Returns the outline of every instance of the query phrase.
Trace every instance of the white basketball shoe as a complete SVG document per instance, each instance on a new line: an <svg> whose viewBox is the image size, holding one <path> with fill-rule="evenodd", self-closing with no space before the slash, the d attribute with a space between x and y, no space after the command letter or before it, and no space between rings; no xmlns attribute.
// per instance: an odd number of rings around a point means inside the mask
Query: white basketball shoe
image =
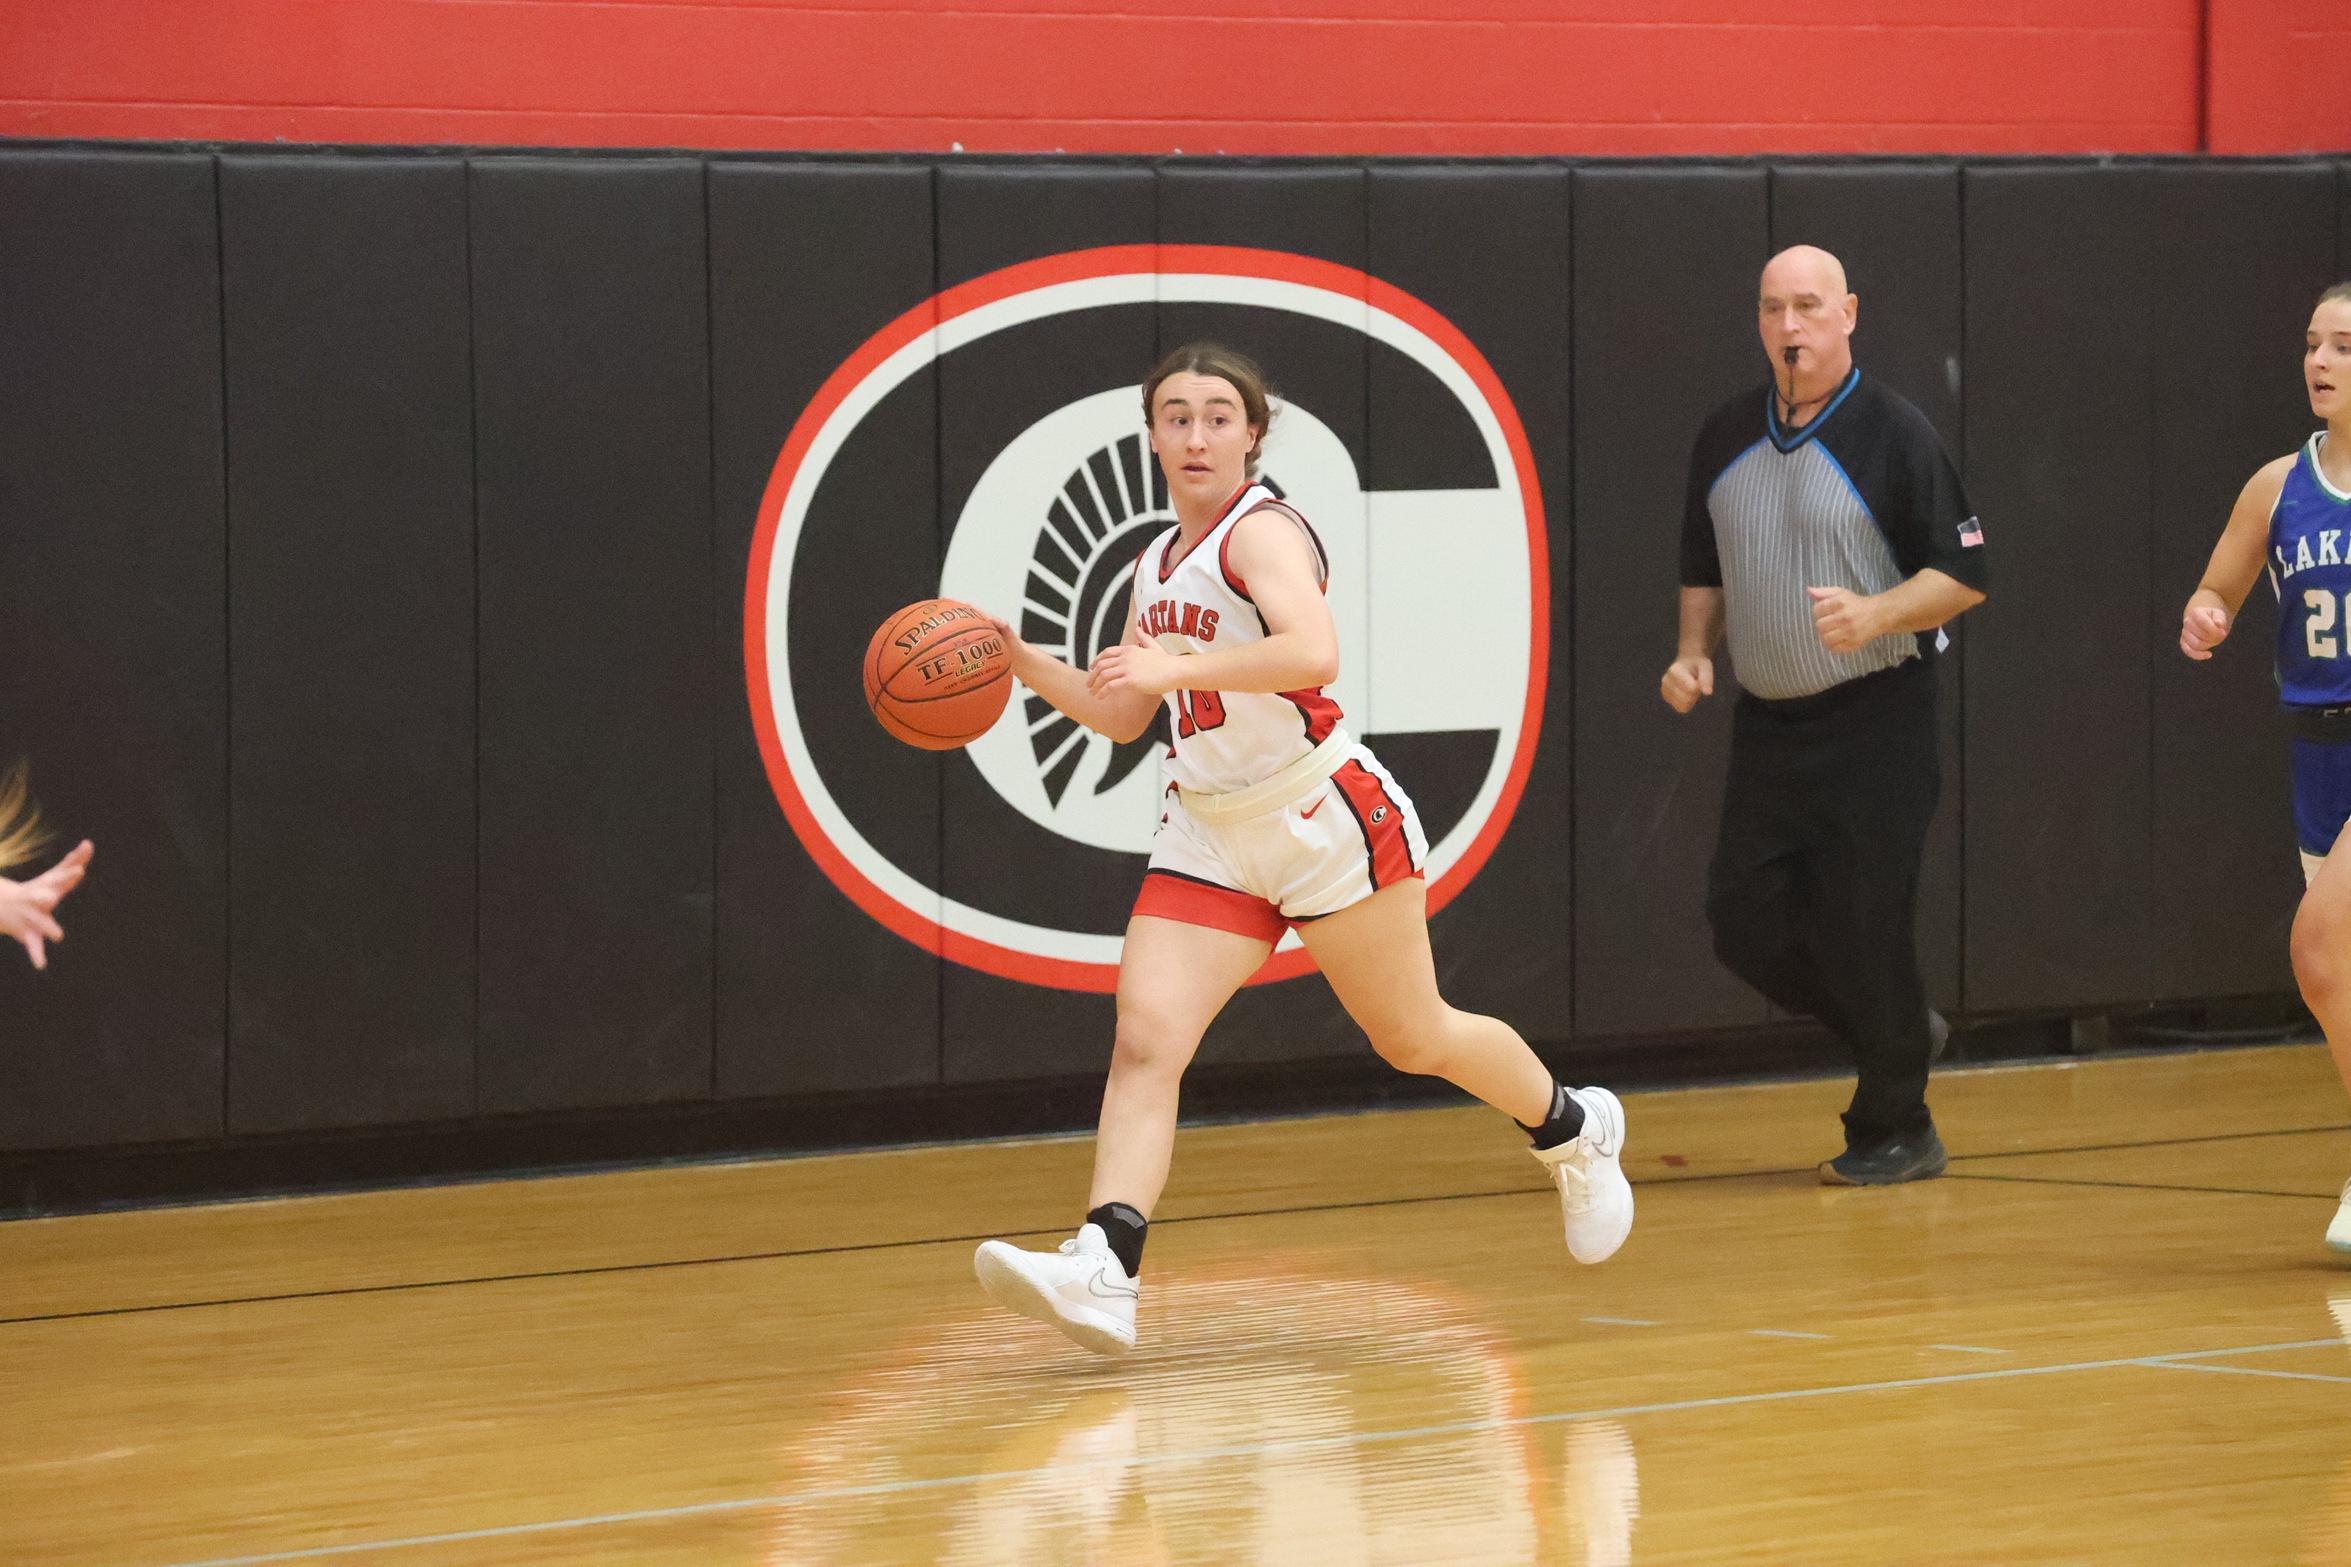
<svg viewBox="0 0 2351 1567"><path fill-rule="evenodd" d="M982 1243L975 1254L975 1273L984 1291L998 1304L1055 1327L1081 1346L1100 1354L1117 1356L1133 1348L1139 1284L1128 1276L1099 1225L1088 1223L1053 1253L1025 1251L999 1240Z"/></svg>
<svg viewBox="0 0 2351 1567"><path fill-rule="evenodd" d="M2347 1181L2342 1191L2338 1208L2326 1232L2326 1243L2331 1249L2341 1252L2351 1252L2351 1181Z"/></svg>
<svg viewBox="0 0 2351 1567"><path fill-rule="evenodd" d="M1634 1193L1619 1164L1626 1136L1625 1115L1618 1097L1602 1087L1567 1090L1585 1111L1584 1128L1577 1137L1552 1148L1531 1150L1535 1158L1545 1166L1560 1195L1566 1241L1572 1256L1580 1263L1595 1264L1613 1256L1627 1237L1634 1217Z"/></svg>

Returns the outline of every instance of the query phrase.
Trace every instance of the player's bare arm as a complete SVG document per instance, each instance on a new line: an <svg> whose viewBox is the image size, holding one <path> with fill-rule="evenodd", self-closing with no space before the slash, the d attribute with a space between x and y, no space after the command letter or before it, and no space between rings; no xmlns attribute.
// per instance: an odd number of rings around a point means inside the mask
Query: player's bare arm
<svg viewBox="0 0 2351 1567"><path fill-rule="evenodd" d="M1663 700L1678 713L1689 713L1700 699L1714 692L1714 675L1711 654L1722 638L1725 625L1725 593L1720 587L1682 587L1677 654L1660 683Z"/></svg>
<svg viewBox="0 0 2351 1567"><path fill-rule="evenodd" d="M2264 562L2271 515L2297 456L2290 454L2262 466L2243 488L2199 583L2184 607L2180 647L2189 659L2208 660L2214 649L2229 636L2235 616L2260 576Z"/></svg>
<svg viewBox="0 0 2351 1567"><path fill-rule="evenodd" d="M1317 688L1337 678L1339 653L1335 628L1319 582L1315 554L1300 528L1282 511L1267 506L1240 519L1232 528L1229 557L1271 633L1263 640L1226 650L1182 655L1169 654L1155 646L1124 646L1107 650L1096 659L1088 684L1098 695L1141 690L1156 698L1173 689L1268 693Z"/></svg>
<svg viewBox="0 0 2351 1567"><path fill-rule="evenodd" d="M1816 633L1829 652L1840 655L1852 653L1881 636L1935 630L1985 600L1985 594L1930 566L1880 595L1859 595L1840 587L1809 587Z"/></svg>
<svg viewBox="0 0 2351 1567"><path fill-rule="evenodd" d="M1004 637L1016 679L1069 718L1122 744L1139 737L1149 728L1160 699L1155 694L1134 689L1101 692L1091 688L1088 675L1023 641L1007 621L991 615L990 621ZM1112 655L1141 645L1139 629L1130 621L1123 644L1096 657L1096 668Z"/></svg>

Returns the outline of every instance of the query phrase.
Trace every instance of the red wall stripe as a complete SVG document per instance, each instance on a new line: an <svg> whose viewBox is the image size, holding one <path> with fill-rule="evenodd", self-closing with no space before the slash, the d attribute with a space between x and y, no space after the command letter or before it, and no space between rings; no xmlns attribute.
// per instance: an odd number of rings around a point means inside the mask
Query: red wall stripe
<svg viewBox="0 0 2351 1567"><path fill-rule="evenodd" d="M2351 0L2210 0L2209 152L2241 154L2351 150L2351 90L2345 89L2345 71L2351 68Z"/></svg>
<svg viewBox="0 0 2351 1567"><path fill-rule="evenodd" d="M1465 0L1256 0L1246 14L1213 19L1145 12L1135 0L979 0L819 5L780 0L258 0L82 0L0 9L0 135L303 141L1002 151L1625 154L1844 151L2046 152L2194 150L2197 122L2198 0ZM2212 0L2216 40L2242 38L2248 60L2278 55L2261 17L2290 14L2285 52L2322 46L2341 29L2341 0ZM2249 151L2267 134L2346 141L2344 95L2318 92L2215 116L2215 138ZM2214 59L2215 82L2235 83L2225 51Z"/></svg>

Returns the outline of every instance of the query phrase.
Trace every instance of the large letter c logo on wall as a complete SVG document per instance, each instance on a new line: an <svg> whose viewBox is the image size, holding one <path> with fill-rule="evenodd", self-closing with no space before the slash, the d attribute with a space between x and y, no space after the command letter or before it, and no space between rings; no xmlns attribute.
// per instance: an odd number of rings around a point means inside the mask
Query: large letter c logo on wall
<svg viewBox="0 0 2351 1567"><path fill-rule="evenodd" d="M1429 907L1437 910L1478 872L1509 824L1537 741L1549 649L1547 540L1531 451L1507 392L1468 338L1419 300L1356 270L1282 253L1219 247L1134 246L1068 253L989 274L936 296L871 338L829 378L790 432L762 500L745 593L749 700L768 775L795 833L827 876L867 913L908 940L966 966L1027 983L1096 991L1113 989L1124 927L1160 810L1157 739L1120 747L1069 722L1023 690L984 739L943 757L898 745L864 711L857 665L873 626L903 603L935 594L964 598L1019 623L1025 638L1080 666L1124 633L1132 561L1174 518L1145 436L1138 387L1158 344L1211 336L1261 357L1278 391L1261 473L1313 520L1329 551L1343 671L1331 693L1420 807L1430 840ZM1292 977L1312 967L1292 936L1253 982Z"/></svg>

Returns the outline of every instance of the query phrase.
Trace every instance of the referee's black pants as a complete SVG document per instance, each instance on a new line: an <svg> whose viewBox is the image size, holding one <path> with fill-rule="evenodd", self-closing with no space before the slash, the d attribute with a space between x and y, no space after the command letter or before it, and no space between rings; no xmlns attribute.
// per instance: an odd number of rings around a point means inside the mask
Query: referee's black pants
<svg viewBox="0 0 2351 1567"><path fill-rule="evenodd" d="M1934 667L1919 657L1810 697L1770 703L1742 693L1737 703L1722 825L1708 884L1707 910L1717 955L1728 968L1784 1010L1816 1018L1848 1044L1858 1069L1858 1087L1844 1118L1848 1147L1859 1149L1931 1124L1924 1097L1930 1057L1927 1004L1915 946L1914 921L1920 862L1940 790Z"/></svg>

